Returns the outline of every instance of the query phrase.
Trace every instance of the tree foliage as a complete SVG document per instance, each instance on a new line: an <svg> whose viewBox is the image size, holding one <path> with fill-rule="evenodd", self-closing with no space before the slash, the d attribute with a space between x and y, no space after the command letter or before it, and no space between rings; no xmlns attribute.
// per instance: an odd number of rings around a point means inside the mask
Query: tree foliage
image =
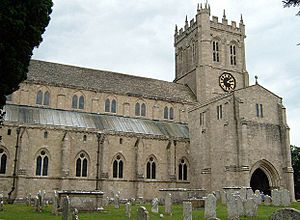
<svg viewBox="0 0 300 220"><path fill-rule="evenodd" d="M296 7L300 6L300 0L285 0L283 1L284 7L292 7L290 6ZM296 14L299 16L300 16L300 11Z"/></svg>
<svg viewBox="0 0 300 220"><path fill-rule="evenodd" d="M49 23L53 5L52 0L1 0L0 3L0 76L0 109L2 109L6 101L6 96L17 90L20 83L27 78L26 76L33 49L39 45L42 41L42 35L45 31L45 29Z"/></svg>
<svg viewBox="0 0 300 220"><path fill-rule="evenodd" d="M292 166L294 171L294 175L295 189L296 198L300 199L300 148L297 147L293 145L291 145L291 152Z"/></svg>

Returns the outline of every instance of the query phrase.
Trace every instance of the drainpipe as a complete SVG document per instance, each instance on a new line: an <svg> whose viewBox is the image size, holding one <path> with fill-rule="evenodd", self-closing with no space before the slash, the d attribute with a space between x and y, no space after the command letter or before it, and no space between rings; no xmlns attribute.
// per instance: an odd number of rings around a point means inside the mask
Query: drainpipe
<svg viewBox="0 0 300 220"><path fill-rule="evenodd" d="M102 132L98 132L100 133L97 133L97 144L98 142L97 150L97 154L96 171L96 190L99 190L100 171L100 166L99 162L100 158L100 151L104 141L104 137L105 137L103 133ZM102 154L104 153L102 152L101 152Z"/></svg>
<svg viewBox="0 0 300 220"><path fill-rule="evenodd" d="M15 150L15 157L14 162L13 177L13 181L11 190L8 194L8 203L11 204L14 202L14 199L11 198L12 193L13 193L16 187L17 171L18 152L20 140L20 135L21 127L19 127L16 129L17 135Z"/></svg>

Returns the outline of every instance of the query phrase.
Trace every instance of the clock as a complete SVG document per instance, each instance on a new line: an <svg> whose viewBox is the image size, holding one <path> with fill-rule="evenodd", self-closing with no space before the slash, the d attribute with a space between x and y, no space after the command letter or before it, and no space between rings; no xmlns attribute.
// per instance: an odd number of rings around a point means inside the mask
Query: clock
<svg viewBox="0 0 300 220"><path fill-rule="evenodd" d="M236 81L234 77L229 73L224 72L219 78L219 82L220 86L224 91L229 92L233 91L235 89L236 85Z"/></svg>

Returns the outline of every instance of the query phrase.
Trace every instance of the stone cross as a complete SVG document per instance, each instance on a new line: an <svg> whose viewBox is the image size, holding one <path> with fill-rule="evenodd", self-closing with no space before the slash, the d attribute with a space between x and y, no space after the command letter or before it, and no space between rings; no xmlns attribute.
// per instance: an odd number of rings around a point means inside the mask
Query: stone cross
<svg viewBox="0 0 300 220"><path fill-rule="evenodd" d="M190 202L183 202L183 220L192 220L192 203Z"/></svg>
<svg viewBox="0 0 300 220"><path fill-rule="evenodd" d="M79 220L78 214L78 210L75 208L72 214L72 220Z"/></svg>
<svg viewBox="0 0 300 220"><path fill-rule="evenodd" d="M58 195L56 190L54 190L52 200L52 214L53 214L57 215L58 213Z"/></svg>
<svg viewBox="0 0 300 220"><path fill-rule="evenodd" d="M168 215L172 215L172 195L169 193L166 194L165 203L165 213Z"/></svg>
<svg viewBox="0 0 300 220"><path fill-rule="evenodd" d="M284 189L280 191L281 197L281 205L286 206L290 206L291 202L290 195L289 191L286 189Z"/></svg>
<svg viewBox="0 0 300 220"><path fill-rule="evenodd" d="M69 220L70 218L71 213L70 200L68 196L63 199L62 210L62 220Z"/></svg>
<svg viewBox="0 0 300 220"><path fill-rule="evenodd" d="M130 218L131 216L131 203L129 202L128 201L125 205L125 213L126 217Z"/></svg>
<svg viewBox="0 0 300 220"><path fill-rule="evenodd" d="M208 194L208 195L205 201L205 210L204 215L205 219L214 218L216 217L216 202L217 200L213 194Z"/></svg>
<svg viewBox="0 0 300 220"><path fill-rule="evenodd" d="M154 198L152 201L152 205L151 212L154 213L159 213L159 211L158 206L159 202L158 198Z"/></svg>
<svg viewBox="0 0 300 220"><path fill-rule="evenodd" d="M142 206L140 206L137 211L137 220L149 220L149 214L146 208Z"/></svg>
<svg viewBox="0 0 300 220"><path fill-rule="evenodd" d="M268 195L266 195L265 199L264 204L267 206L271 205L272 201L272 198Z"/></svg>
<svg viewBox="0 0 300 220"><path fill-rule="evenodd" d="M277 190L279 189L275 189L271 191L272 199L272 204L275 206L280 206L281 204L281 193Z"/></svg>
<svg viewBox="0 0 300 220"><path fill-rule="evenodd" d="M256 216L257 206L257 205L254 200L253 198L250 198L246 200L245 205L245 212L246 216L251 217L252 217Z"/></svg>

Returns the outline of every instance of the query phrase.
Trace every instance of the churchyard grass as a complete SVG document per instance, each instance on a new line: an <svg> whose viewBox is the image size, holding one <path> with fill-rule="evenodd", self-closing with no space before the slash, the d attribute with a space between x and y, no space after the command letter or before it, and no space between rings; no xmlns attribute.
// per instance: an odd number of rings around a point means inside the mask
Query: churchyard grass
<svg viewBox="0 0 300 220"><path fill-rule="evenodd" d="M62 216L56 216L51 213L51 205L45 208L42 213L38 213L33 211L33 207L29 207L25 205L11 205L5 204L4 211L0 213L0 219L3 220L60 220ZM111 205L107 207L107 212L101 213L79 213L79 219L82 220L112 220L129 219L125 217L125 205L122 204L120 209L116 209ZM253 218L249 218L241 217L241 220L268 220L268 217L276 210L283 207L279 207L260 205L257 213L257 217ZM182 205L173 205L173 215L171 216L164 215L163 219L170 220L182 220ZM217 217L223 220L227 220L227 213L226 206L219 203L217 205ZM193 210L193 219L204 220L204 209ZM159 214L151 214L151 204L144 205L149 212L150 216L150 220L160 220ZM140 206L136 205L132 207L132 212L131 219L136 219L136 210ZM291 207L300 210L300 203L292 203ZM159 212L164 214L164 207L159 205Z"/></svg>

